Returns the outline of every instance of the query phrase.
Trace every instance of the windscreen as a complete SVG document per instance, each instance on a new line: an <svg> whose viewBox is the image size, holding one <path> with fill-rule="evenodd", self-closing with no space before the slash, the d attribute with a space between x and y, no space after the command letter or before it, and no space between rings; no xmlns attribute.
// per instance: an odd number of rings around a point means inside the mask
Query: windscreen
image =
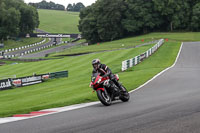
<svg viewBox="0 0 200 133"><path fill-rule="evenodd" d="M94 82L95 82L96 78L98 75L98 73L93 73L91 77L91 81Z"/></svg>

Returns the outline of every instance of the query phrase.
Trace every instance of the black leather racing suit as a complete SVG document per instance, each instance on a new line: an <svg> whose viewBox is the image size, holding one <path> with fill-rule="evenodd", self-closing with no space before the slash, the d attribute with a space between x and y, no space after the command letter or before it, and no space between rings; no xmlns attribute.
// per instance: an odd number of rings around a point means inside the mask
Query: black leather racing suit
<svg viewBox="0 0 200 133"><path fill-rule="evenodd" d="M101 77L102 76L105 76L103 77L108 76L109 76L110 80L112 80L115 84L116 86L117 84L117 88L118 86L120 90L122 90L122 86L121 85L117 80L114 74L112 74L112 71L108 68L110 67L108 67L104 64L100 64L100 65L97 70L95 69L94 68L92 73L99 73Z"/></svg>

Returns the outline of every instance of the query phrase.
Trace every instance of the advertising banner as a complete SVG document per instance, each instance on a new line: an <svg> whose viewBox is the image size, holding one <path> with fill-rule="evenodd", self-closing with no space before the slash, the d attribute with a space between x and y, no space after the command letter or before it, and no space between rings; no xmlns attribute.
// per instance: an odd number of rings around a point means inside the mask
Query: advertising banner
<svg viewBox="0 0 200 133"><path fill-rule="evenodd" d="M21 79L14 79L16 80L12 80L12 84L17 87L18 87L22 86L22 82Z"/></svg>
<svg viewBox="0 0 200 133"><path fill-rule="evenodd" d="M10 89L12 87L11 80L10 79L6 79L4 80L0 80L0 90Z"/></svg>
<svg viewBox="0 0 200 133"><path fill-rule="evenodd" d="M42 80L46 80L50 78L50 75L49 74L45 74L43 75L42 76Z"/></svg>
<svg viewBox="0 0 200 133"><path fill-rule="evenodd" d="M73 34L59 33L36 33L38 34L34 33L29 35L31 36L29 37L37 37L52 38L81 38L81 34Z"/></svg>
<svg viewBox="0 0 200 133"><path fill-rule="evenodd" d="M61 71L57 72L49 73L50 77L48 78L54 79L55 78L59 78L68 77L68 71Z"/></svg>
<svg viewBox="0 0 200 133"><path fill-rule="evenodd" d="M37 75L38 76L33 76L25 77L14 79L12 80L12 84L17 87L31 85L39 83L43 82L42 81L42 77L40 74L39 76Z"/></svg>
<svg viewBox="0 0 200 133"><path fill-rule="evenodd" d="M30 77L26 77L21 79L22 82L22 86L30 85L40 83L42 82L42 77L40 76L34 76Z"/></svg>
<svg viewBox="0 0 200 133"><path fill-rule="evenodd" d="M45 81L49 79L59 78L68 77L68 71L61 71L59 72L55 72L46 74L36 75L34 74L33 76L21 77L17 78L7 79L0 80L0 91L3 90L10 89L14 86L15 87L21 87L35 84L44 82Z"/></svg>
<svg viewBox="0 0 200 133"><path fill-rule="evenodd" d="M43 34L39 35L38 33L37 37L41 37L52 38L70 38L71 36L70 35L62 34Z"/></svg>

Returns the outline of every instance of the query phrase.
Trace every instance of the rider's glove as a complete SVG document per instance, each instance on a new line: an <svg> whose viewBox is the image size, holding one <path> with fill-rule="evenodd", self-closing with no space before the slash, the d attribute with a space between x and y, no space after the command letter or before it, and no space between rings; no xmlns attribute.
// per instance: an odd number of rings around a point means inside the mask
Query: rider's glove
<svg viewBox="0 0 200 133"><path fill-rule="evenodd" d="M92 83L90 83L89 87L93 88Z"/></svg>

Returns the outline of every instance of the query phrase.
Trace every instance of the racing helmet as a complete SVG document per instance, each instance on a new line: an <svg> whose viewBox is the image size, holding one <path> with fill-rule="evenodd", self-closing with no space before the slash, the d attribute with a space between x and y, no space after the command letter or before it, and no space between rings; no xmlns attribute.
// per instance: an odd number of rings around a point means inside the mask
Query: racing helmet
<svg viewBox="0 0 200 133"><path fill-rule="evenodd" d="M92 64L93 68L97 70L99 68L100 64L101 64L99 59L94 59L93 61L92 59Z"/></svg>

